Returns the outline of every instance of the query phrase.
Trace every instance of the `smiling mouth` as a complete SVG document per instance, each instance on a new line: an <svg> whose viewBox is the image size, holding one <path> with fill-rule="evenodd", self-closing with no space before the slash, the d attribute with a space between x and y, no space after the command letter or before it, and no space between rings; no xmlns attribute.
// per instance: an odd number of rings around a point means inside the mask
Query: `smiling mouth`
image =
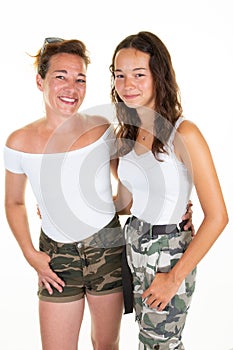
<svg viewBox="0 0 233 350"><path fill-rule="evenodd" d="M76 102L77 100L78 99L67 97L59 97L60 100L66 103L71 103L72 104Z"/></svg>
<svg viewBox="0 0 233 350"><path fill-rule="evenodd" d="M129 100L137 98L139 95L124 95L124 98L127 100Z"/></svg>

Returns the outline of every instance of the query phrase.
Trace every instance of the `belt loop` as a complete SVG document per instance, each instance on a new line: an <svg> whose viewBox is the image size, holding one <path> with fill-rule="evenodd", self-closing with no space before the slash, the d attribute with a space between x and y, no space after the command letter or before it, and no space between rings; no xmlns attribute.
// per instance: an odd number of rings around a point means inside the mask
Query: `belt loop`
<svg viewBox="0 0 233 350"><path fill-rule="evenodd" d="M133 216L129 216L128 219L127 219L125 224L127 225L131 225L131 223L133 220Z"/></svg>
<svg viewBox="0 0 233 350"><path fill-rule="evenodd" d="M143 227L144 229L144 225L143 221L140 220L138 230L140 233L140 234L144 233Z"/></svg>
<svg viewBox="0 0 233 350"><path fill-rule="evenodd" d="M131 226L131 222L133 221L133 216L130 216L129 219L129 223Z"/></svg>
<svg viewBox="0 0 233 350"><path fill-rule="evenodd" d="M46 235L46 237L49 243L52 247L55 254L59 253L58 252L58 242L55 241ZM45 234L43 231L44 235L45 235Z"/></svg>
<svg viewBox="0 0 233 350"><path fill-rule="evenodd" d="M150 233L150 237L152 240L153 236L153 227L150 223L149 235Z"/></svg>
<svg viewBox="0 0 233 350"><path fill-rule="evenodd" d="M54 241L54 253L57 254L58 252L58 246L57 242Z"/></svg>

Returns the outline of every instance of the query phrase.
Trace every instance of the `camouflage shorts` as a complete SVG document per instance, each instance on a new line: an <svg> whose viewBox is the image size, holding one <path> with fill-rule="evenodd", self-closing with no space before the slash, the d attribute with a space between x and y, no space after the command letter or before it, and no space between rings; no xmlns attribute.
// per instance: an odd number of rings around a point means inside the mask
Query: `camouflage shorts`
<svg viewBox="0 0 233 350"><path fill-rule="evenodd" d="M40 240L39 244L40 250L48 254L51 258L50 265L53 271L66 283L61 294L55 289L53 289L53 294L49 295L48 291L43 287L38 289L38 295L41 300L53 302L68 302L82 299L86 293L100 295L109 294L122 291L121 259L123 247L122 246L122 232L119 221L117 215L106 228L112 228L111 232L103 229L90 237L79 242L71 243L59 243L51 239L41 230ZM107 239L106 234L109 236Z"/></svg>
<svg viewBox="0 0 233 350"><path fill-rule="evenodd" d="M150 237L149 232L145 233L140 232L129 224L124 227L126 242L127 260L133 276L134 294L134 306L139 327L139 350L159 349L160 350L183 350L184 348L181 339L186 318L195 285L196 268L189 274L183 282L178 291L164 310L160 312L147 306L146 302L142 300L142 294L151 284L155 276L156 272L169 272L183 254L192 239L190 231L183 231L167 234L158 235L153 238Z"/></svg>

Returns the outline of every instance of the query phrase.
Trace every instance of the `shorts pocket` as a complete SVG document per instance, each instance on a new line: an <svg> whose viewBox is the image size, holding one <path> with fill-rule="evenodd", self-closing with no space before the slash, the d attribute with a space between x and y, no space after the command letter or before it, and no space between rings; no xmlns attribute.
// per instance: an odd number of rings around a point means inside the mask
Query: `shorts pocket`
<svg viewBox="0 0 233 350"><path fill-rule="evenodd" d="M44 252L45 253L50 256L51 259L56 251L57 247L55 246L55 242L53 243L42 231L40 236L39 243L39 247L40 251Z"/></svg>

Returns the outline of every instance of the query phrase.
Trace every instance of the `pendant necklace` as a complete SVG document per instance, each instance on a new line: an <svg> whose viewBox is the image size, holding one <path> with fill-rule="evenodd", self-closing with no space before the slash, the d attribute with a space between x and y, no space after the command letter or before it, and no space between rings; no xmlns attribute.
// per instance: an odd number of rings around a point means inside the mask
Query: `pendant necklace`
<svg viewBox="0 0 233 350"><path fill-rule="evenodd" d="M141 129L141 127L139 131L140 136L138 137L140 137L142 141L144 141L148 140L148 136L150 138L152 135L153 134L149 131L145 129Z"/></svg>

